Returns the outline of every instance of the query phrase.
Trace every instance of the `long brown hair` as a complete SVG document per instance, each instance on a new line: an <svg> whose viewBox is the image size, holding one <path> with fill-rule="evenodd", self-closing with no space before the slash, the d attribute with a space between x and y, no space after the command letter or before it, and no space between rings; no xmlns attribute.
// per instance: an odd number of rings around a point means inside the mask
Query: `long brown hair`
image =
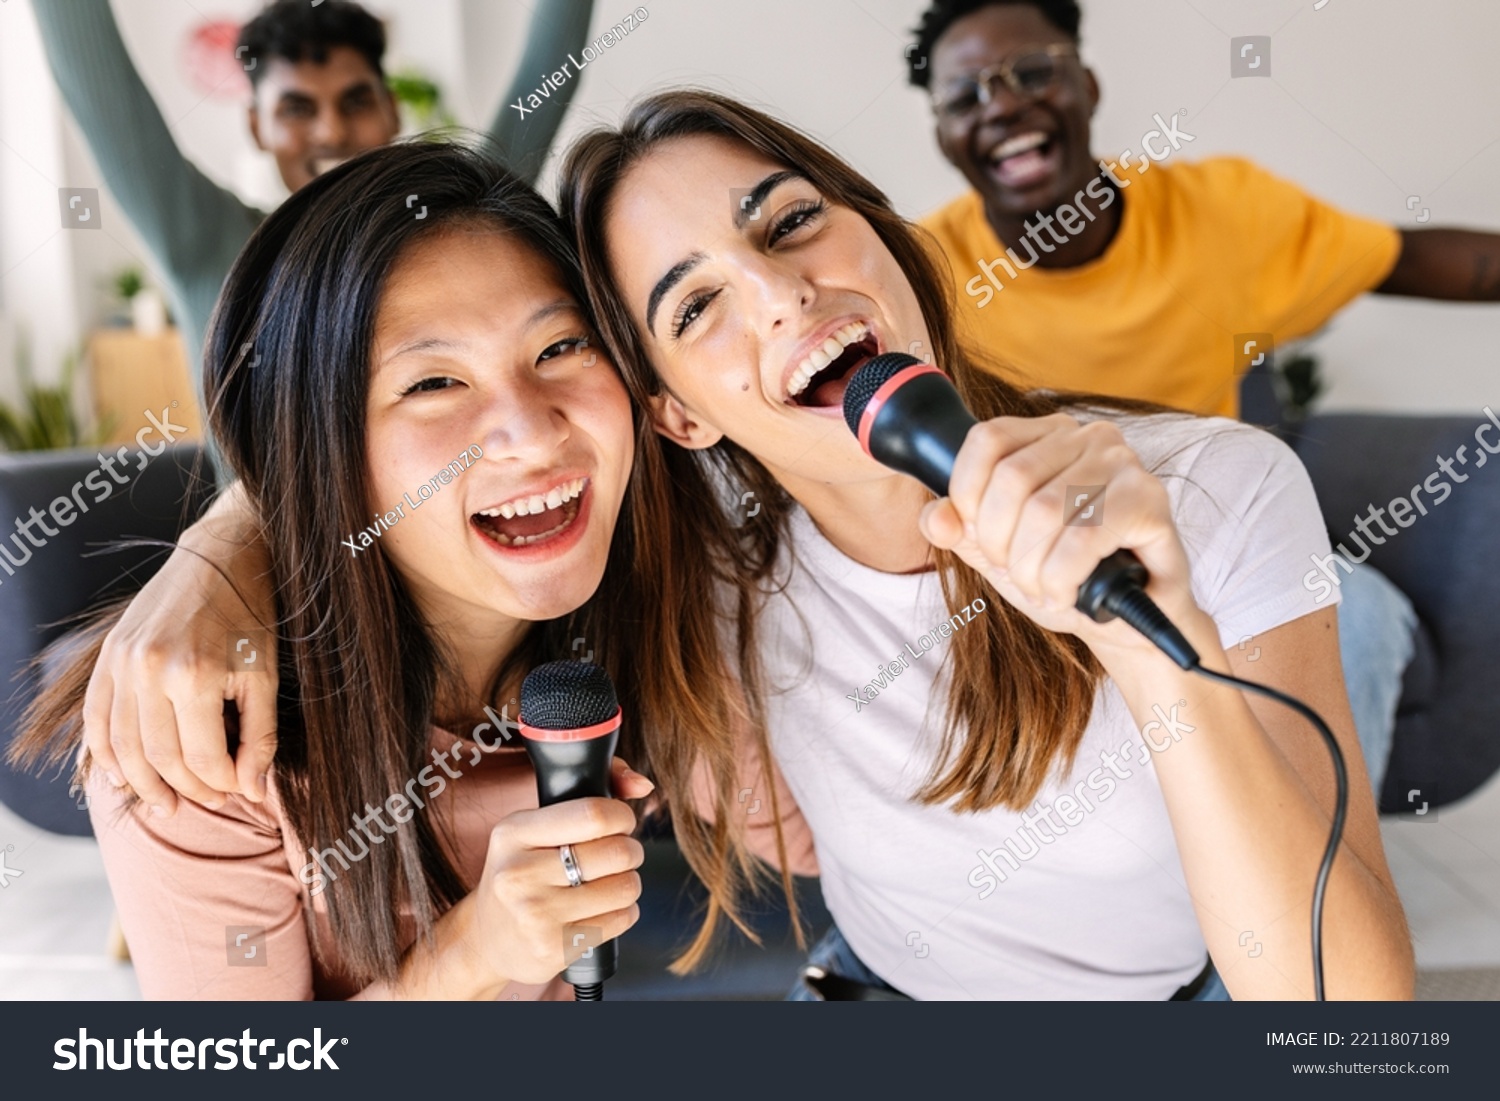
<svg viewBox="0 0 1500 1101"><path fill-rule="evenodd" d="M690 967L704 954L716 915L736 916L735 891L751 876L740 845L730 717L741 713L768 774L769 753L756 622L785 533L793 501L757 459L728 439L701 451L666 444L644 419L638 430L636 471L641 483L639 579L653 587L647 637L676 638L676 645L641 654L648 683L672 687L645 699L654 750L671 805L686 806L683 782L695 760L714 775L717 816L712 825L676 815L678 843L712 894L707 923L677 966ZM631 167L664 142L691 135L715 135L745 144L781 166L800 171L830 201L861 214L891 251L917 295L938 364L946 368L977 417L1043 416L1065 407L1074 396L1022 391L980 364L956 342L951 291L918 229L897 215L882 192L819 142L752 108L708 91L676 90L652 96L635 104L618 129L592 132L572 147L562 171L559 207L576 240L598 324L636 400L645 407L664 390L617 285L606 244L606 224L618 186ZM992 607L979 628L954 634L944 660L952 663L944 731L934 767L915 798L962 812L1029 805L1055 764L1070 762L1089 719L1102 669L1079 639L1046 631L1007 604L980 575L948 552L936 552L936 562L950 615L981 597ZM725 614L735 631L734 677L727 676L718 625L699 613L706 594L734 593ZM742 524L721 507L723 482L754 493L762 509L756 521ZM1091 398L1089 403L1139 411L1158 410L1143 403Z"/></svg>
<svg viewBox="0 0 1500 1101"><path fill-rule="evenodd" d="M549 258L581 306L587 302L572 244L546 201L495 161L459 145L424 141L392 145L362 155L302 188L260 226L237 258L222 290L205 349L205 386L215 438L254 504L271 559L280 681L275 784L300 845L324 850L348 833L351 817L401 791L428 763L430 727L477 721L483 706L505 707L527 667L571 655L570 639L585 637L619 681L631 684L630 647L613 645L615 616L628 622L636 604L628 589L633 491L628 487L603 584L592 601L567 619L536 623L503 663L485 699L454 703L443 671L453 665L384 554L348 555L340 539L370 522L365 413L375 320L388 275L404 249L421 237L458 225L493 229ZM437 917L467 892L439 843L437 822L424 805L408 825L339 872L323 892L340 963L360 983L396 976L401 956L400 909L409 908L419 936L429 936ZM83 631L76 657L32 705L11 755L24 763L62 763L80 742L83 695L104 636L121 612L116 607ZM407 196L420 195L426 217L414 219ZM445 704L471 713L442 715ZM640 757L628 742L619 752Z"/></svg>

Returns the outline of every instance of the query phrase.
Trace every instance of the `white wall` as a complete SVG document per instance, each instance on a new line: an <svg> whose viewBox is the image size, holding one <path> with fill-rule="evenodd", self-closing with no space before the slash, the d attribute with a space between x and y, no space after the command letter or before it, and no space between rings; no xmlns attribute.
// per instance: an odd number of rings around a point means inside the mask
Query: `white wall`
<svg viewBox="0 0 1500 1101"><path fill-rule="evenodd" d="M1085 0L1085 54L1105 88L1095 133L1098 153L1135 145L1154 114L1187 109L1181 127L1196 136L1191 154L1242 153L1347 209L1399 224L1415 224L1405 200L1416 194L1437 223L1500 230L1500 69L1491 58L1500 34L1500 5L1486 0L1332 0L1319 10L1308 0ZM686 82L715 87L761 104L826 141L881 184L906 214L920 215L963 189L962 180L935 153L924 98L905 84L903 50L925 0L646 0L649 20L585 70L562 140L617 117L626 101L647 90ZM1332 389L1323 407L1472 413L1500 398L1493 349L1500 341L1500 306L1452 306L1367 298L1342 314L1319 346ZM205 99L185 81L178 59L184 35L204 15L242 17L257 0L220 0L210 8L177 0L113 0L128 44L184 147L205 170L254 201L271 202L280 194L271 167L249 147L240 105ZM370 6L391 21L393 66L413 61L443 83L462 123L485 125L519 56L521 35L535 0L374 0ZM1228 79L1230 37L1272 34L1273 79ZM36 215L7 202L0 214L0 255L14 256L33 216L55 218L55 205ZM100 254L81 257L80 285L139 246L122 232L117 243L92 242ZM27 87L25 105L15 103L17 82L0 76L0 120L29 113L38 96ZM601 31L635 7L629 0L597 0L595 27ZM17 186L14 154L0 147L0 187ZM10 32L20 0L0 4L0 32ZM37 149L40 154L52 139L33 134ZM85 162L70 177L94 171Z"/></svg>
<svg viewBox="0 0 1500 1101"><path fill-rule="evenodd" d="M67 236L62 230L56 189L65 185L63 136L57 123L56 104L40 54L40 44L30 10L23 4L0 4L0 396L13 400L18 392L13 359L18 328L28 329L37 376L47 380L73 341L78 328L74 266Z"/></svg>

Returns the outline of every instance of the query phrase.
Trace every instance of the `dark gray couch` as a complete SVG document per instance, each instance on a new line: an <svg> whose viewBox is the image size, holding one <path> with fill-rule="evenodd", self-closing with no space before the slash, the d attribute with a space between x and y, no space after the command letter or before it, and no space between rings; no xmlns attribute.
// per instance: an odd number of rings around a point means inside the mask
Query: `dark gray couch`
<svg viewBox="0 0 1500 1101"><path fill-rule="evenodd" d="M1314 416L1290 439L1313 479L1333 542L1357 554L1358 546L1347 538L1356 518L1411 493L1414 487L1439 471L1438 458L1453 460L1460 446L1467 448L1467 464L1454 469L1468 481L1452 484L1450 496L1373 550L1368 562L1396 583L1413 603L1419 618L1414 657L1404 679L1393 746L1381 799L1383 812L1410 811L1409 792L1437 807L1471 794L1500 768L1500 722L1495 703L1495 672L1500 644L1500 573L1490 556L1500 550L1500 456L1491 456L1483 468L1476 468L1475 430L1488 420L1481 410L1470 416L1417 417L1347 414ZM1500 428L1487 438L1500 441Z"/></svg>
<svg viewBox="0 0 1500 1101"><path fill-rule="evenodd" d="M29 548L33 555L9 576L0 571L0 745L8 745L36 686L29 678L18 680L31 658L66 630L61 622L116 595L137 590L159 566L166 552L138 549L99 554L109 542L137 536L168 541L195 519L211 488L192 475L201 451L196 446L178 445L152 458L132 449L116 468L129 482L123 486L102 474L74 497L74 489L100 467L97 450L0 455L0 515L9 530L0 530L0 539L11 539L10 518L26 519L34 508L45 516L51 502L60 496L89 503L89 510L64 527L47 520L58 534L47 538L38 527L32 529L47 545ZM60 834L90 835L89 818L68 794L68 779L20 774L0 761L0 803L36 826ZM112 496L94 505L98 485L113 485Z"/></svg>

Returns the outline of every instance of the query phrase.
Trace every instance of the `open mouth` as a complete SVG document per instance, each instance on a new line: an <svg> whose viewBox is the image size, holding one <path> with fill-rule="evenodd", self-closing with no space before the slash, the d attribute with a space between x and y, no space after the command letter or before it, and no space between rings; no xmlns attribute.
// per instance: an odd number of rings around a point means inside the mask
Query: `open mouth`
<svg viewBox="0 0 1500 1101"><path fill-rule="evenodd" d="M1004 187L1023 190L1036 186L1056 171L1057 163L1060 158L1060 143L1055 135L1034 131L1015 136L999 144L990 151L985 162L992 177Z"/></svg>
<svg viewBox="0 0 1500 1101"><path fill-rule="evenodd" d="M538 494L520 498L472 515L469 522L481 535L502 547L515 548L535 546L558 538L571 528L579 515L584 496L590 485L589 478L578 478L549 490L545 495Z"/></svg>
<svg viewBox="0 0 1500 1101"><path fill-rule="evenodd" d="M853 322L837 331L807 357L793 375L788 385L788 400L790 404L806 408L842 407L845 389L854 372L879 353L879 344L868 325L862 322Z"/></svg>

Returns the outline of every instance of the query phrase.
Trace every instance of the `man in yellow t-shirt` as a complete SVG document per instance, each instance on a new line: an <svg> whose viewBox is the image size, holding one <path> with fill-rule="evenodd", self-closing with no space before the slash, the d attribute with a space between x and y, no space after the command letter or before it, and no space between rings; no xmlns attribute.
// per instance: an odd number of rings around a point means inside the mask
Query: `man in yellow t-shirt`
<svg viewBox="0 0 1500 1101"><path fill-rule="evenodd" d="M1198 164L1158 165L1133 180L1122 174L1118 190L1093 180L1106 202L1124 200L1113 240L1100 256L1073 267L1042 268L1040 258L1054 237L1025 235L1007 249L986 219L982 196L973 191L943 208L923 223L934 233L956 275L974 272L962 284L958 312L962 339L1008 363L1026 383L1147 399L1198 413L1237 416L1239 378L1265 351L1320 328L1336 310L1386 280L1402 248L1399 234L1388 226L1338 212L1240 158L1218 158ZM1078 223L1089 209L1106 218L1109 211L1073 203Z"/></svg>
<svg viewBox="0 0 1500 1101"><path fill-rule="evenodd" d="M911 82L931 93L939 148L974 189L924 220L953 270L962 338L1010 366L1024 383L1150 400L1199 413L1235 416L1240 377L1274 347L1317 330L1344 305L1366 291L1472 301L1500 301L1500 235L1441 229L1404 230L1341 212L1242 159L1222 157L1191 164L1179 161L1191 140L1179 116L1155 117L1139 148L1105 163L1090 151L1090 122L1099 98L1099 82L1077 57L1080 10L1075 0L940 0L927 9L908 57Z"/></svg>
<svg viewBox="0 0 1500 1101"><path fill-rule="evenodd" d="M1191 136L1178 115L1154 117L1139 145L1110 162L1091 151L1091 120L1100 98L1099 82L1077 57L1081 14L1077 0L935 0L924 13L907 56L911 83L930 92L938 147L974 189L924 220L953 274L961 339L1011 371L1022 384L1143 399L1199 413L1236 416L1240 379L1278 345L1313 332L1349 301L1366 291L1468 301L1500 301L1500 235L1447 229L1401 230L1339 211L1240 158L1184 163ZM1372 782L1380 793L1403 672L1411 657L1415 614L1405 596L1373 568L1361 565L1341 579L1340 642L1351 702Z"/></svg>

